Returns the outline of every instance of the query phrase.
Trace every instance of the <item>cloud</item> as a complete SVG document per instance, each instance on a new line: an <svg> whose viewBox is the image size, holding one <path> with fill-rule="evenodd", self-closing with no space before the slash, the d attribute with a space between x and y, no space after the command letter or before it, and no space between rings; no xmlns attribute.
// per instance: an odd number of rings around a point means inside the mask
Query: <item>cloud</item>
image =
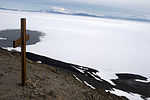
<svg viewBox="0 0 150 100"><path fill-rule="evenodd" d="M65 10L65 8L55 6L54 5L51 9L56 12L69 13L71 12Z"/></svg>
<svg viewBox="0 0 150 100"><path fill-rule="evenodd" d="M52 9L54 11L61 12L65 12L65 9L60 7L53 6Z"/></svg>

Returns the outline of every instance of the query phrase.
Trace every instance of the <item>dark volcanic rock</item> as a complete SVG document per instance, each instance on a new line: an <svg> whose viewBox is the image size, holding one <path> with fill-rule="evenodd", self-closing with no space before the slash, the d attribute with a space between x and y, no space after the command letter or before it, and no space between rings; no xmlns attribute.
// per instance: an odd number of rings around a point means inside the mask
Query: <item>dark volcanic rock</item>
<svg viewBox="0 0 150 100"><path fill-rule="evenodd" d="M143 76L139 75L138 75L127 73L120 74L122 73L118 74L120 73L116 74L120 79L136 79L143 80L147 81L147 78Z"/></svg>
<svg viewBox="0 0 150 100"><path fill-rule="evenodd" d="M147 80L147 78L139 75L131 74L116 74L118 77L118 79L112 79L113 83L116 84L115 88L128 92L130 92L134 93L139 94L143 97L148 98L146 97L150 97L150 82L135 81L137 80L135 79L143 80Z"/></svg>
<svg viewBox="0 0 150 100"><path fill-rule="evenodd" d="M59 69L71 74L75 75L83 82L85 81L90 84L94 87L96 88L100 88L106 90L112 90L112 89L114 86L108 82L102 79L97 75L96 76L96 72L97 72L99 71L91 68L86 67L73 64L64 62L50 58L43 56L28 52L25 54L27 54L27 58L33 61L40 61L44 64L51 65L49 66L54 66ZM100 80L96 80L95 78L99 79ZM78 71L80 70L83 72Z"/></svg>
<svg viewBox="0 0 150 100"><path fill-rule="evenodd" d="M8 30L1 30L0 33L0 37L4 39L0 39L0 46L3 47L13 47L13 41L18 39L20 36L20 30L18 29L12 29ZM38 42L40 42L40 37L46 35L44 33L37 31L27 30L26 33L30 35L30 37L28 41L26 43L27 45L36 44Z"/></svg>

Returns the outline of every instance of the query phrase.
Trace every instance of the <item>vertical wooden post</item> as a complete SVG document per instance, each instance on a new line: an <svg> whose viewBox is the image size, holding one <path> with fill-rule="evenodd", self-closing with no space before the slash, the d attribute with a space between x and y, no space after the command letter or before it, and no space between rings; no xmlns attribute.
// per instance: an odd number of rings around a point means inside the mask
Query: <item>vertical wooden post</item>
<svg viewBox="0 0 150 100"><path fill-rule="evenodd" d="M26 41L29 40L29 34L26 35L26 19L25 18L21 18L21 37L14 41L13 42L13 47L15 48L21 45L21 82L22 86L25 86L26 82Z"/></svg>
<svg viewBox="0 0 150 100"><path fill-rule="evenodd" d="M21 46L21 75L22 85L23 87L26 83L26 19L25 18L21 18L21 35L22 41L21 39L22 44L21 42L22 45Z"/></svg>

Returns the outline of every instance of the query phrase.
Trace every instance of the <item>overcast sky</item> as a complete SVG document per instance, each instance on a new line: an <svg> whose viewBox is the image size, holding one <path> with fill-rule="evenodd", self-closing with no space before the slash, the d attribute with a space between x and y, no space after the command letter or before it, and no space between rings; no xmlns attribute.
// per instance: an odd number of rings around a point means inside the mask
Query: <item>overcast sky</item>
<svg viewBox="0 0 150 100"><path fill-rule="evenodd" d="M20 3L25 3L25 5L21 5L19 6L23 6L30 5L30 7L32 7L31 4L34 4L34 7L37 3L39 8L41 8L43 7L38 5L41 4L43 4L44 6L44 4L48 6L55 6L55 3L57 7L59 4L62 8L62 5L64 5L66 6L64 7L68 7L65 5L69 5L67 6L73 6L77 8L80 6L78 6L79 4L82 9L82 5L85 6L85 5L90 7L93 6L100 6L105 5L107 6L121 8L127 9L131 10L129 9L140 11L149 12L150 10L150 0L0 0L0 7L4 7L5 6L9 7L10 5L10 7L14 5L15 6L19 5L19 2ZM102 9L98 9L96 10L100 10ZM91 8L86 7L89 9Z"/></svg>
<svg viewBox="0 0 150 100"><path fill-rule="evenodd" d="M144 8L148 9L150 8L149 4L150 6L150 0L0 0L1 1L5 2L9 1L14 2L25 2L23 1L31 2L29 1L36 2L41 2L56 3L72 3L85 4L100 5L106 5L120 7L127 7L140 8Z"/></svg>
<svg viewBox="0 0 150 100"><path fill-rule="evenodd" d="M60 0L58 1L65 2L69 2L80 3L85 4L100 5L106 5L116 7L126 8L137 9L150 10L150 0Z"/></svg>

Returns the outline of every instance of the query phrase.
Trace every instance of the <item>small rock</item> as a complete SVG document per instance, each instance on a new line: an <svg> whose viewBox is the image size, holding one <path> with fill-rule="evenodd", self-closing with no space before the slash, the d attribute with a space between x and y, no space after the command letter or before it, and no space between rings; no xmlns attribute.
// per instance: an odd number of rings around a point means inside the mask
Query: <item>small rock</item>
<svg viewBox="0 0 150 100"><path fill-rule="evenodd" d="M33 94L31 94L31 98L34 98L36 96Z"/></svg>
<svg viewBox="0 0 150 100"><path fill-rule="evenodd" d="M38 83L38 81L36 81L33 83L33 87L37 87Z"/></svg>
<svg viewBox="0 0 150 100"><path fill-rule="evenodd" d="M56 93L55 95L54 91L50 91L52 92L47 93L48 95L53 97L56 98Z"/></svg>
<svg viewBox="0 0 150 100"><path fill-rule="evenodd" d="M43 96L45 94L43 93L39 93L39 95Z"/></svg>
<svg viewBox="0 0 150 100"><path fill-rule="evenodd" d="M33 87L36 87L38 85L35 83L33 83Z"/></svg>
<svg viewBox="0 0 150 100"><path fill-rule="evenodd" d="M0 72L0 77L3 77L5 75L1 73Z"/></svg>

